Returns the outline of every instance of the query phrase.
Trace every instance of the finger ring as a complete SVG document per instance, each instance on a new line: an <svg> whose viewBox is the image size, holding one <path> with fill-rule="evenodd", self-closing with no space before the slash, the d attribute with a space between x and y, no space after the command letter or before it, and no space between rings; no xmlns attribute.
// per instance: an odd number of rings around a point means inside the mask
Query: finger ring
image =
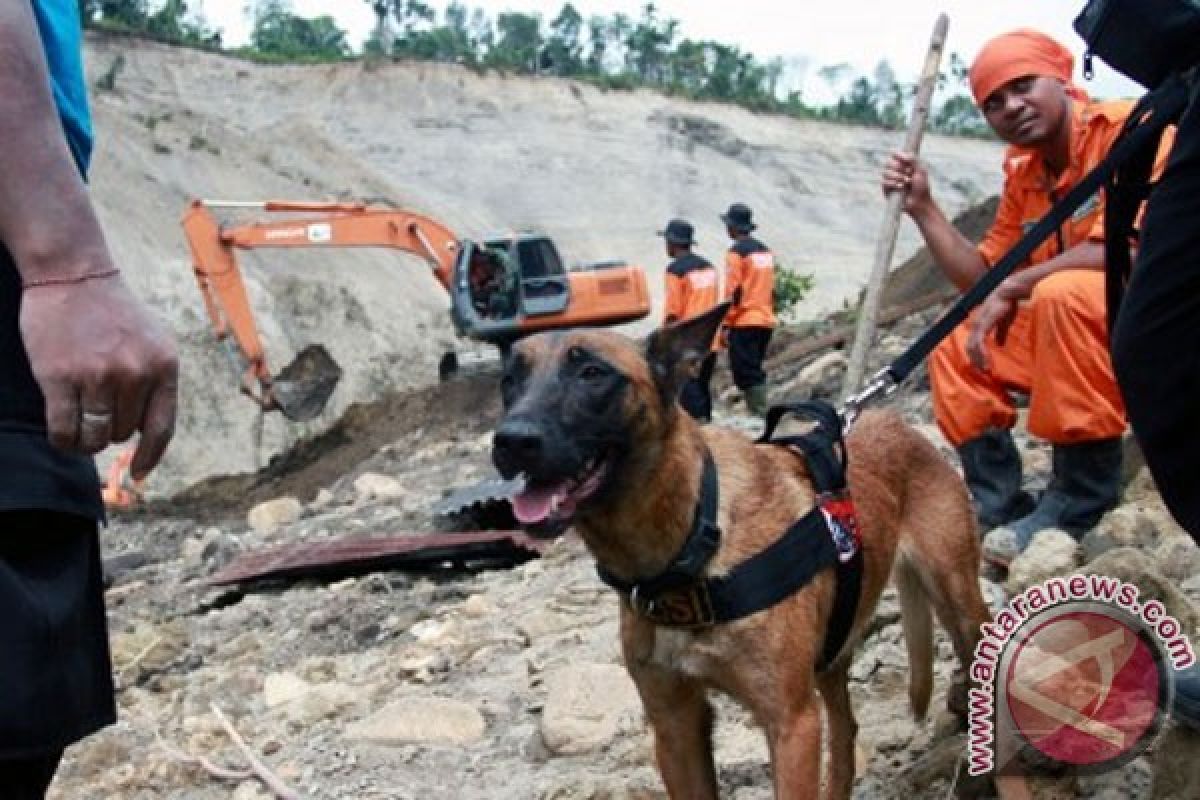
<svg viewBox="0 0 1200 800"><path fill-rule="evenodd" d="M92 411L84 410L82 413L82 420L84 424L97 425L106 425L111 421L112 415L110 411Z"/></svg>

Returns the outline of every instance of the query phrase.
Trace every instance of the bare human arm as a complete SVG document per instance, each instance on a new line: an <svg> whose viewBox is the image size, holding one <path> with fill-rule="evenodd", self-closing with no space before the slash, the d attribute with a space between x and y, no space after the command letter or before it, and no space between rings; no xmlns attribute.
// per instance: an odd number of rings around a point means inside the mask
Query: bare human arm
<svg viewBox="0 0 1200 800"><path fill-rule="evenodd" d="M903 209L914 221L936 262L950 281L962 291L975 283L989 267L974 245L956 229L933 199L925 167L911 154L895 152L889 158L883 172L881 183L885 195L900 191L905 193Z"/></svg>
<svg viewBox="0 0 1200 800"><path fill-rule="evenodd" d="M149 316L118 274L84 185L68 148L50 90L50 80L30 2L0 3L0 143L0 239L11 254L25 288L21 299L20 330L33 372L44 396L48 436L55 447L89 454L142 433L130 467L133 478L141 479L158 463L174 431L178 362L173 341L162 325Z"/></svg>
<svg viewBox="0 0 1200 800"><path fill-rule="evenodd" d="M1104 243L1087 239L1055 257L1039 264L1016 272L1001 282L980 307L973 317L967 344L967 352L973 364L978 368L986 371L989 367L983 345L987 335L995 328L998 343L1003 344L1020 302L1030 297L1036 284L1049 275L1064 270L1088 270L1103 271L1105 263Z"/></svg>

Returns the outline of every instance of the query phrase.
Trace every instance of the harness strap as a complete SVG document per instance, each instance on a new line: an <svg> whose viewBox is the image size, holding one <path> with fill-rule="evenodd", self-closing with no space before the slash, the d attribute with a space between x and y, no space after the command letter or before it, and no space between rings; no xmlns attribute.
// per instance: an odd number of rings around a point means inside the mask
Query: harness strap
<svg viewBox="0 0 1200 800"><path fill-rule="evenodd" d="M843 492L846 488L845 472L848 462L843 440L843 425L841 417L833 407L820 401L805 401L774 406L769 409L765 421L765 428L757 443L779 445L799 449L803 454L817 494ZM774 435L778 425L787 414L810 419L816 423L815 428L806 434L778 437Z"/></svg>
<svg viewBox="0 0 1200 800"><path fill-rule="evenodd" d="M850 634L860 595L863 558L859 549L848 563L841 560L838 548L829 534L826 519L819 508L815 508L789 528L785 535L759 554L737 566L728 575L708 581L712 608L717 621L731 621L775 605L810 583L818 574L831 567L836 568L836 590L817 671L825 671L841 652Z"/></svg>
<svg viewBox="0 0 1200 800"><path fill-rule="evenodd" d="M717 523L719 500L719 489L717 469L710 452L705 449L704 461L700 491L694 515L692 528L680 551L664 571L651 578L635 582L625 581L597 564L597 571L602 581L611 587L625 593L637 592L645 597L653 597L665 591L693 583L699 579L708 563L715 554L720 544L721 533Z"/></svg>

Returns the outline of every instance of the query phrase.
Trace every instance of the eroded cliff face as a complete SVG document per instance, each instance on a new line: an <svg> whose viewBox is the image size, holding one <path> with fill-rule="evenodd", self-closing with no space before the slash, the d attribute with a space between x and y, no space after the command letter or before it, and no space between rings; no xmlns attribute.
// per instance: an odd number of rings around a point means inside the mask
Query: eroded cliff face
<svg viewBox="0 0 1200 800"><path fill-rule="evenodd" d="M689 103L648 92L606 92L570 81L476 74L457 66L424 64L276 67L122 38L89 37L86 60L93 78L123 59L112 91L92 90L99 142L91 184L114 254L137 292L167 320L179 337L183 368L179 433L151 488L164 493L208 475L252 470L300 437L326 429L352 402L435 381L437 356L456 345L448 314L448 300L421 260L402 253L370 250L253 252L243 256L245 276L274 369L312 341L325 344L346 373L324 415L301 427L272 416L260 422L255 406L238 395L227 355L214 345L193 277L179 219L188 200L353 199L392 203L433 215L468 237L512 229L536 229L554 236L567 263L623 258L647 266L656 303L661 297L664 256L656 232L669 216L684 216L695 222L700 252L718 261L728 243L717 215L735 200L752 205L762 234L785 267L816 274L816 288L799 313L811 317L856 295L868 272L884 206L877 175L886 153L902 142L899 134L765 116L722 105ZM925 140L937 196L952 214L981 200L1000 185L1000 149L992 143L934 137ZM915 232L906 227L897 251L898 261L915 249Z"/></svg>

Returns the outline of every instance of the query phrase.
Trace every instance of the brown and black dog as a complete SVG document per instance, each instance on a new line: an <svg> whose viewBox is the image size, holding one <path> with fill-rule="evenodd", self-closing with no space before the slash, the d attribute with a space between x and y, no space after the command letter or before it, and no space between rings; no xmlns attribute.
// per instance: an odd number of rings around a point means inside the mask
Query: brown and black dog
<svg viewBox="0 0 1200 800"><path fill-rule="evenodd" d="M911 669L910 700L918 717L925 714L932 690L932 610L949 633L964 671L969 668L982 623L990 618L977 581L981 552L965 484L931 444L893 412L863 413L847 439L849 482L863 534L862 591L847 644L825 672L816 670L835 593L834 569L824 569L811 583L774 606L731 623L698 629L669 628L650 622L621 594L620 630L625 664L637 687L654 734L657 762L670 797L682 800L718 797L711 739L713 714L705 693L712 687L729 693L750 710L768 737L777 799L815 798L819 794L821 726L818 693L826 706L831 741L827 797L849 798L853 781L856 726L848 695L847 676L854 649L864 635L890 574L896 578ZM659 574L675 557L690 532L701 484L705 450L710 452L718 471L720 547L707 566L707 575L719 575L764 549L814 506L814 493L804 460L785 447L754 444L739 432L697 425L676 403L677 389L706 352L726 308L652 334L644 352L632 341L615 333L583 330L534 336L517 344L507 358L503 380L505 415L494 437L493 460L504 476L526 475L526 489L514 499L514 509L528 533L549 538L573 525L602 569L628 583Z"/></svg>

